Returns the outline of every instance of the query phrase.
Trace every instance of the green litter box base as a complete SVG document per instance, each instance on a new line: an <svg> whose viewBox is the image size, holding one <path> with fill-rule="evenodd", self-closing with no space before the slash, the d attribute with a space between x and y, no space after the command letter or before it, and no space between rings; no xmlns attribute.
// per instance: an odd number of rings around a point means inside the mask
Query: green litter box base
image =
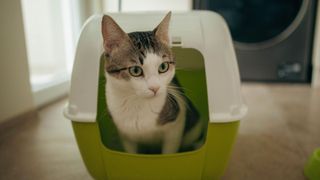
<svg viewBox="0 0 320 180"><path fill-rule="evenodd" d="M95 179L102 180L127 179L145 180L164 180L171 179L175 180L184 179L196 180L205 179L220 179L224 172L236 137L239 124L239 120L234 122L224 123L209 123L207 133L206 143L199 149L195 151L180 153L165 155L158 154L154 155L131 154L109 150L102 144L99 128L97 123L86 123L72 122L74 133L84 162L89 172Z"/></svg>
<svg viewBox="0 0 320 180"><path fill-rule="evenodd" d="M182 180L218 179L222 176L226 167L229 157L238 129L239 121L224 123L208 123L209 118L208 101L205 70L203 57L200 52L194 49L180 48L173 48L177 63L176 76L182 87L186 89L185 94L192 102L200 113L200 120L208 124L206 134L206 143L200 148L194 151L184 152L166 155L158 154L149 155L143 154L131 154L122 152L121 143L115 128L106 110L105 87L106 81L104 75L104 56L101 57L99 79L97 117L95 123L86 123L72 122L74 131L82 157L87 168L90 173L95 179L104 180L112 180L116 179L127 180L164 180L171 179L175 180L184 179Z"/></svg>

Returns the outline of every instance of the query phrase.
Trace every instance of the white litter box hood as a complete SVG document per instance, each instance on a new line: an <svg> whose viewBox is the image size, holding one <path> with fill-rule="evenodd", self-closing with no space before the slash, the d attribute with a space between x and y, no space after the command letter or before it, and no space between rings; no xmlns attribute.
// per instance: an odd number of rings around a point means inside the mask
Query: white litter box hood
<svg viewBox="0 0 320 180"><path fill-rule="evenodd" d="M210 122L227 122L236 121L242 119L247 112L247 106L244 104L241 92L240 80L236 58L230 34L226 24L222 17L215 13L207 11L192 11L183 13L173 13L171 18L170 31L170 35L171 39L181 39L181 48L194 48L201 52L204 58L205 62L209 109L210 115ZM95 122L97 109L98 78L99 74L100 57L103 52L101 29L101 23L102 15L96 15L89 18L82 29L77 45L71 83L69 101L64 110L64 115L69 119L73 121L84 122ZM160 22L166 13L121 13L117 14L110 14L125 32L142 31L146 31L153 30Z"/></svg>

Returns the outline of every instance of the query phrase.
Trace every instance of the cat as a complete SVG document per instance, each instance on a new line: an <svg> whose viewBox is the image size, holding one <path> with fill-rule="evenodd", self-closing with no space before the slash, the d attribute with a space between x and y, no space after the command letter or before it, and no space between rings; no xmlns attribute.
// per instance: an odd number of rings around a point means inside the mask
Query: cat
<svg viewBox="0 0 320 180"><path fill-rule="evenodd" d="M194 107L189 99L184 95L179 83L175 77L175 59L171 51L168 32L171 15L170 11L155 29L150 31L125 33L115 21L109 15L104 15L102 19L102 32L104 52L106 56L105 66L106 88L106 95L108 111L119 133L125 151L131 153L140 153L139 145L145 145L148 147L155 145L160 145L160 153L165 154L175 153L184 147L195 147L202 135L203 126L200 120L198 111Z"/></svg>

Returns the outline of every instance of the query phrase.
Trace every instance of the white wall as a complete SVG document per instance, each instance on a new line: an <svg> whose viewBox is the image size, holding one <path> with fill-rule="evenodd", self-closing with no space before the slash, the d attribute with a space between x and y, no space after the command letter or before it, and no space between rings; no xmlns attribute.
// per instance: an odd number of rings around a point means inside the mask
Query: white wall
<svg viewBox="0 0 320 180"><path fill-rule="evenodd" d="M33 109L34 107L32 97L31 88L29 80L29 75L25 41L21 8L21 4L20 0L0 0L0 21L1 25L0 32L0 123L8 119Z"/></svg>
<svg viewBox="0 0 320 180"><path fill-rule="evenodd" d="M103 0L94 0L86 1L80 0L79 2L78 0L79 12L79 22L81 27L84 23L91 15L96 14L100 14L102 13L103 5Z"/></svg>
<svg viewBox="0 0 320 180"><path fill-rule="evenodd" d="M192 0L122 0L121 3L121 11L124 12L146 11L170 11L168 10L175 11L187 11L192 9ZM106 13L115 12L119 12L119 2L120 4L119 0L102 0L103 2L103 11Z"/></svg>
<svg viewBox="0 0 320 180"><path fill-rule="evenodd" d="M162 1L156 0L133 0L135 1L129 0L122 0L122 11L124 12L143 11L170 11L168 10L177 11L187 11L192 9L192 1L190 0L160 0Z"/></svg>

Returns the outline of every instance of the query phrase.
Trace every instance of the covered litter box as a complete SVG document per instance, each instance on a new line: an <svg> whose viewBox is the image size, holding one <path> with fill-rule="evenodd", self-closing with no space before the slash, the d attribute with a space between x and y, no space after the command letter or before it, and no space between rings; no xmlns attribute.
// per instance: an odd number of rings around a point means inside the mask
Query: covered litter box
<svg viewBox="0 0 320 180"><path fill-rule="evenodd" d="M75 136L84 162L91 175L96 179L157 179L161 180L172 179L218 179L222 176L227 164L229 157L237 132L240 119L246 114L247 108L243 101L241 94L238 68L230 34L225 22L218 14L207 11L194 11L183 13L173 13L170 25L170 33L172 49L177 61L176 77L186 90L187 95L200 112L202 120L206 122L207 128L205 143L197 150L172 154L130 154L121 151L117 141L113 141L110 136L116 135L115 130L107 116L104 87L105 81L103 74L103 47L101 31L101 21L102 15L92 16L84 25L77 45L71 83L69 102L64 110L64 115L71 120ZM142 31L148 31L154 29L164 16L164 13L123 13L119 14L110 14L125 32Z"/></svg>

